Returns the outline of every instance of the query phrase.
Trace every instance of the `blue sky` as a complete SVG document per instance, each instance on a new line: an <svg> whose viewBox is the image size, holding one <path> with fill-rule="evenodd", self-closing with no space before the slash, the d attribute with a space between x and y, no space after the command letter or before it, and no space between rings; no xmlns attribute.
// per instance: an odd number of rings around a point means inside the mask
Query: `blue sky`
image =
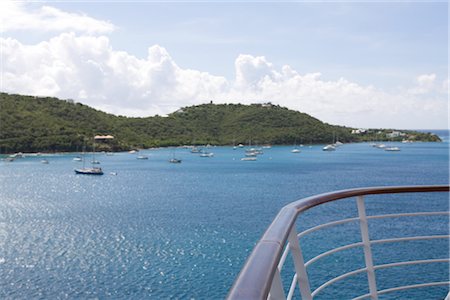
<svg viewBox="0 0 450 300"><path fill-rule="evenodd" d="M85 36L98 38L106 36L109 54L99 58L96 54L87 60L104 59L96 63L108 79L123 73L105 57L122 57L119 52L127 53L127 63L131 57L137 59L136 68L149 72L146 83L133 90L138 83L123 87L124 102L98 99L101 92L82 88L85 92L71 97L104 110L131 115L160 114L168 113L177 106L195 104L211 98L224 102L267 100L312 114L328 122L361 127L413 127L442 128L447 126L447 112L448 82L448 8L446 2L393 2L337 2L257 3L217 2L213 3L185 2L55 2L24 3L20 9L25 13L23 18L31 18L26 13L37 13L45 4L65 13L107 23L114 28L108 30L100 29L95 32L65 24L62 29L15 25L1 33L3 37L15 39L22 45L35 45L72 32L72 39L79 40ZM166 64L148 71L148 59L149 47L153 47L159 61L169 61L171 68ZM424 108L417 123L413 123L407 115L402 115L402 108L409 106L417 110L422 104ZM50 81L55 82L57 88L46 89L56 96L70 96L69 92L64 92L58 79L50 72ZM176 94L166 90L157 90L156 78L163 78L165 89L177 90ZM277 89L292 89L288 95L277 97ZM181 92L200 85L199 91L188 95ZM383 109L389 109L391 104L392 109L388 117L379 118ZM38 16L56 22L57 17L48 18L44 13ZM168 81L182 84L176 86L168 85ZM61 56L52 52L58 62ZM284 72L283 66L288 66L290 71ZM178 94L179 101L172 100Z"/></svg>
<svg viewBox="0 0 450 300"><path fill-rule="evenodd" d="M145 57L149 45L159 44L166 48L178 64L183 67L209 71L214 74L232 76L234 71L233 64L236 57L242 53L265 56L275 64L287 64L302 72L321 72L329 79L344 77L363 83L391 86L408 82L414 75L432 71L443 76L447 74L447 4L437 2L432 4L422 3L260 3L167 3L58 3L54 6L70 11L83 11L96 18L111 21L119 28L111 36L113 46L140 57Z"/></svg>

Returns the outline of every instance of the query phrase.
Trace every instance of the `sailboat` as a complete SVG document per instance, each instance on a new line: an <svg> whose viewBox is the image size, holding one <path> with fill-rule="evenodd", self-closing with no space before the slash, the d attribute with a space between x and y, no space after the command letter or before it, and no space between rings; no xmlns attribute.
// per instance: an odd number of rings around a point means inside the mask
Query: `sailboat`
<svg viewBox="0 0 450 300"><path fill-rule="evenodd" d="M101 168L99 167L95 167L93 166L95 159L95 140L94 142L93 151L93 155L92 166L90 167L85 167L85 159L83 159L83 166L82 168L74 169L74 170L76 174L93 175L102 175L104 174ZM84 156L84 151L83 154Z"/></svg>
<svg viewBox="0 0 450 300"><path fill-rule="evenodd" d="M294 147L295 148L291 150L291 153L300 153L301 151L302 150L298 149L296 142L296 141L295 139Z"/></svg>
<svg viewBox="0 0 450 300"><path fill-rule="evenodd" d="M336 146L334 142L335 142L335 134L333 131L333 144L329 144L322 148L323 151L334 151L336 150Z"/></svg>
<svg viewBox="0 0 450 300"><path fill-rule="evenodd" d="M214 155L214 153L213 153L208 150L210 146L211 145L207 145L206 148L201 150L200 153L200 157L209 158L209 157L213 157Z"/></svg>
<svg viewBox="0 0 450 300"><path fill-rule="evenodd" d="M182 161L181 159L177 159L175 156L175 152L173 151L172 153L173 157L168 161L171 163L181 163Z"/></svg>
<svg viewBox="0 0 450 300"><path fill-rule="evenodd" d="M330 144L322 148L323 151L335 151L336 149L334 145Z"/></svg>

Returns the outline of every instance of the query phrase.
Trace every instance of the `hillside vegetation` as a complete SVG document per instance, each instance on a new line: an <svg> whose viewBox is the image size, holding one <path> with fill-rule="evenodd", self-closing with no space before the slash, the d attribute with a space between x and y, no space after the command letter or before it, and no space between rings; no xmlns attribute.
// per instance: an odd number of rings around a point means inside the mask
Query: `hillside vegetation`
<svg viewBox="0 0 450 300"><path fill-rule="evenodd" d="M353 128L329 125L306 114L275 105L267 104L242 105L238 104L206 104L183 108L165 117L132 118L112 115L75 102L46 97L37 97L0 93L0 153L50 151L80 151L84 147L91 148L94 135L113 135L115 140L97 145L99 150L115 151L139 148L193 144L212 144L216 145L247 144L287 144L332 143L335 137L342 142L351 142L381 140L387 140L386 134L393 130L370 130L364 134L350 134ZM410 131L404 131L409 139L425 141L439 141L438 136ZM395 138L401 140L406 136Z"/></svg>

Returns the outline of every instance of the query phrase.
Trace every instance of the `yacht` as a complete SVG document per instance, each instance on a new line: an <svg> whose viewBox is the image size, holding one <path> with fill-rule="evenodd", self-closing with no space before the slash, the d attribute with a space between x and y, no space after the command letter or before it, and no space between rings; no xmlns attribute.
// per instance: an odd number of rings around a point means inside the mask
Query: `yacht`
<svg viewBox="0 0 450 300"><path fill-rule="evenodd" d="M323 151L334 151L336 150L335 146L334 146L330 144L322 148Z"/></svg>
<svg viewBox="0 0 450 300"><path fill-rule="evenodd" d="M395 146L388 146L390 147L385 147L384 150L387 151L400 151L400 148Z"/></svg>
<svg viewBox="0 0 450 300"><path fill-rule="evenodd" d="M381 143L380 144L376 144L374 147L381 149L387 148L386 147L386 145Z"/></svg>
<svg viewBox="0 0 450 300"><path fill-rule="evenodd" d="M240 159L242 160L240 161L256 161L257 159L257 157L245 157Z"/></svg>
<svg viewBox="0 0 450 300"><path fill-rule="evenodd" d="M245 156L248 157L256 157L258 153L254 150L250 149L245 151Z"/></svg>
<svg viewBox="0 0 450 300"><path fill-rule="evenodd" d="M84 168L76 169L74 170L76 174L94 175L102 175L104 174L101 168L99 167L93 167L89 168Z"/></svg>
<svg viewBox="0 0 450 300"><path fill-rule="evenodd" d="M191 151L189 152L194 153L199 153L203 150L202 149L195 146L191 149Z"/></svg>
<svg viewBox="0 0 450 300"><path fill-rule="evenodd" d="M94 167L94 164L98 164L101 162L98 162L95 158L95 139L94 137L93 150L92 155L93 155L91 163L93 165L90 167L85 167L85 161L86 161L84 157L84 150L83 153L83 160L82 158L83 163L83 167L81 168L74 169L74 170L76 174L93 175L102 175L104 174L101 168L99 167Z"/></svg>
<svg viewBox="0 0 450 300"><path fill-rule="evenodd" d="M206 152L202 152L200 155L200 157L213 157L214 155L214 153L205 151Z"/></svg>

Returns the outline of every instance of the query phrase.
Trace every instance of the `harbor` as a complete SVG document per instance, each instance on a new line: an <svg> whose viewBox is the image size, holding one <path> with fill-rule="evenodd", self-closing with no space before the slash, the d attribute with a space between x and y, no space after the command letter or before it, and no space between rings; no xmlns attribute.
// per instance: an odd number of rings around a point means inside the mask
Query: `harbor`
<svg viewBox="0 0 450 300"><path fill-rule="evenodd" d="M246 148L220 147L210 146L209 151L215 155L206 159L187 149L176 149L176 157L182 160L181 164L169 163L175 148L142 149L136 153L97 153L96 157L105 173L102 177L76 175L73 170L83 162L73 160L79 153L27 156L11 162L0 161L0 210L2 214L0 225L0 270L3 275L0 285L0 298L93 298L222 299L226 297L236 277L253 248L280 209L288 203L305 197L336 190L368 186L444 184L448 182L448 132L438 132L444 143L392 143L402 151L383 151L366 143L345 144L330 152L322 151L324 144L301 147L301 153L291 153L292 146L273 146L264 150L253 163L242 161ZM348 217L354 212L354 203L343 200L338 205L333 204L314 210L302 217L303 226ZM448 255L448 242L435 240L429 243L411 242L414 251L402 255L421 257ZM436 264L431 267L407 269L409 275L404 279L412 282L426 274L433 280L445 280L449 264ZM429 229L442 234L448 234L448 217L424 218L415 220L414 227L425 234ZM432 201L423 195L409 204L412 209L426 209L430 202L436 210L448 210L448 196L435 194ZM350 234L313 237L318 252L332 242L336 246L350 238ZM429 289L417 289L406 295L424 300L431 295L447 295L446 287L433 287ZM382 198L374 205L384 213L404 208L405 198L395 196L398 201L388 205ZM411 229L410 223L391 223L388 219L384 226L407 235ZM383 263L393 256L397 256L395 247L388 247L378 256ZM360 277L338 285L339 291L351 291ZM337 290L325 288L316 299L329 299ZM402 281L396 272L382 275L395 281ZM361 261L345 260L346 268L350 269ZM376 237L388 237L389 231L380 231ZM147 155L147 160L136 159L137 155ZM327 272L320 266L317 272ZM50 164L40 163L45 158Z"/></svg>

